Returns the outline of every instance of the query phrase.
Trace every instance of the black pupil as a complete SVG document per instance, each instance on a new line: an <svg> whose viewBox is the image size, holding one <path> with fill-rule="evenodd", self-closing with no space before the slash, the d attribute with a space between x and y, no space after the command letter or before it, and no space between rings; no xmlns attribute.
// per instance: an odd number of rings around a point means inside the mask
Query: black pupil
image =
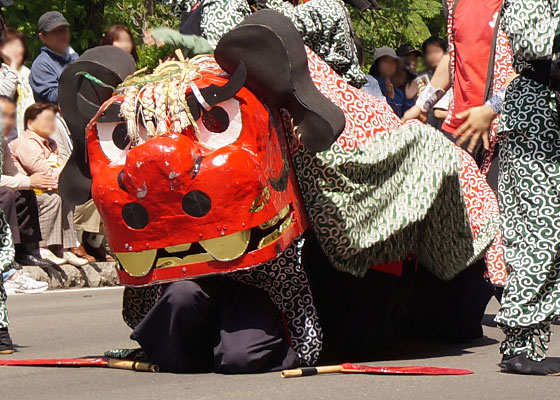
<svg viewBox="0 0 560 400"><path fill-rule="evenodd" d="M114 143L119 149L124 150L128 146L130 142L130 138L128 137L126 123L122 122L124 123L120 123L113 129L112 139Z"/></svg>
<svg viewBox="0 0 560 400"><path fill-rule="evenodd" d="M229 117L226 111L222 108L218 106L215 106L208 111L203 109L202 121L205 127L210 131L214 133L221 133L225 131L229 126Z"/></svg>

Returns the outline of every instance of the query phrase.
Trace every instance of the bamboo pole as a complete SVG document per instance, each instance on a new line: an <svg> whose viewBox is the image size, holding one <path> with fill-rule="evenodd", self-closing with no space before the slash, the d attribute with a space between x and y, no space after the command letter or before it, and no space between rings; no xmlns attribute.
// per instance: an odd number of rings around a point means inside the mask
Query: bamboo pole
<svg viewBox="0 0 560 400"><path fill-rule="evenodd" d="M110 368L130 370L138 371L151 372L159 372L159 366L151 363L134 361L127 360L113 359L107 359L107 367Z"/></svg>
<svg viewBox="0 0 560 400"><path fill-rule="evenodd" d="M335 365L331 366L325 366L315 367L301 368L290 370L285 370L281 372L282 378L288 378L306 376L310 376L314 375L323 374L343 372L344 368L340 365Z"/></svg>

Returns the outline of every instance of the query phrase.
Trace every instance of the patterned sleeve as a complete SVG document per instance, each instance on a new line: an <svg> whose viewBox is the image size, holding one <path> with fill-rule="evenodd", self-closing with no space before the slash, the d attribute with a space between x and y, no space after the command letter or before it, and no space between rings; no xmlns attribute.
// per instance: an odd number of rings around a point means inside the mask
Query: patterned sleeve
<svg viewBox="0 0 560 400"><path fill-rule="evenodd" d="M205 0L202 4L203 9L202 12L201 29L203 35L212 47L215 48L221 37L231 30L245 19L252 12L246 0L230 0L226 1L220 0Z"/></svg>
<svg viewBox="0 0 560 400"><path fill-rule="evenodd" d="M313 8L308 5L304 4L300 6L295 6L283 0L266 0L265 5L271 9L279 12L291 20L302 36L307 36L318 30L321 22L313 18Z"/></svg>
<svg viewBox="0 0 560 400"><path fill-rule="evenodd" d="M182 12L189 12L196 3L197 5L197 0L157 0L157 2L164 4L170 7L176 15L180 16Z"/></svg>
<svg viewBox="0 0 560 400"><path fill-rule="evenodd" d="M502 28L509 38L515 55L520 59L528 61L538 59L550 59L557 49L554 49L554 42L558 31L560 19L560 0L505 0L502 18Z"/></svg>
<svg viewBox="0 0 560 400"><path fill-rule="evenodd" d="M279 12L290 19L303 38L304 42L330 66L347 81L358 88L362 87L367 80L360 68L355 45L352 36L350 17L343 2L339 0L314 0L295 6L281 0L266 0L265 5L269 8Z"/></svg>

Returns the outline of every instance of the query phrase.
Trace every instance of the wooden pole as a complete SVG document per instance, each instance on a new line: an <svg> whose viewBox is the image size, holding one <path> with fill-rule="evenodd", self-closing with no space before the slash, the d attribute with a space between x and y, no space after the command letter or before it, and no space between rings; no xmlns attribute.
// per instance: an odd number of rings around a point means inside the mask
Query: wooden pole
<svg viewBox="0 0 560 400"><path fill-rule="evenodd" d="M345 369L340 365L335 365L331 366L327 366L313 367L302 368L290 370L285 370L281 372L282 378L288 378L305 376L309 376L321 374L336 373L341 372Z"/></svg>
<svg viewBox="0 0 560 400"><path fill-rule="evenodd" d="M107 367L110 368L130 370L149 372L159 372L159 366L150 363L127 360L113 359L111 358L107 360Z"/></svg>

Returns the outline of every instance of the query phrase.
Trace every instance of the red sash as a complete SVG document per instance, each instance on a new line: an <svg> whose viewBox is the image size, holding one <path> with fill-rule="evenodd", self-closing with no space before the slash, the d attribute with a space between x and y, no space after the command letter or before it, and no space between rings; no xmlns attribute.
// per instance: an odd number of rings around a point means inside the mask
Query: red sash
<svg viewBox="0 0 560 400"><path fill-rule="evenodd" d="M455 42L454 104L452 118L443 124L443 129L448 132L453 133L463 120L456 118L456 115L474 106L482 105L486 99L488 91L488 82L492 80L495 48L494 44L498 29L496 22L502 5L502 0L456 0L453 16L453 30Z"/></svg>

